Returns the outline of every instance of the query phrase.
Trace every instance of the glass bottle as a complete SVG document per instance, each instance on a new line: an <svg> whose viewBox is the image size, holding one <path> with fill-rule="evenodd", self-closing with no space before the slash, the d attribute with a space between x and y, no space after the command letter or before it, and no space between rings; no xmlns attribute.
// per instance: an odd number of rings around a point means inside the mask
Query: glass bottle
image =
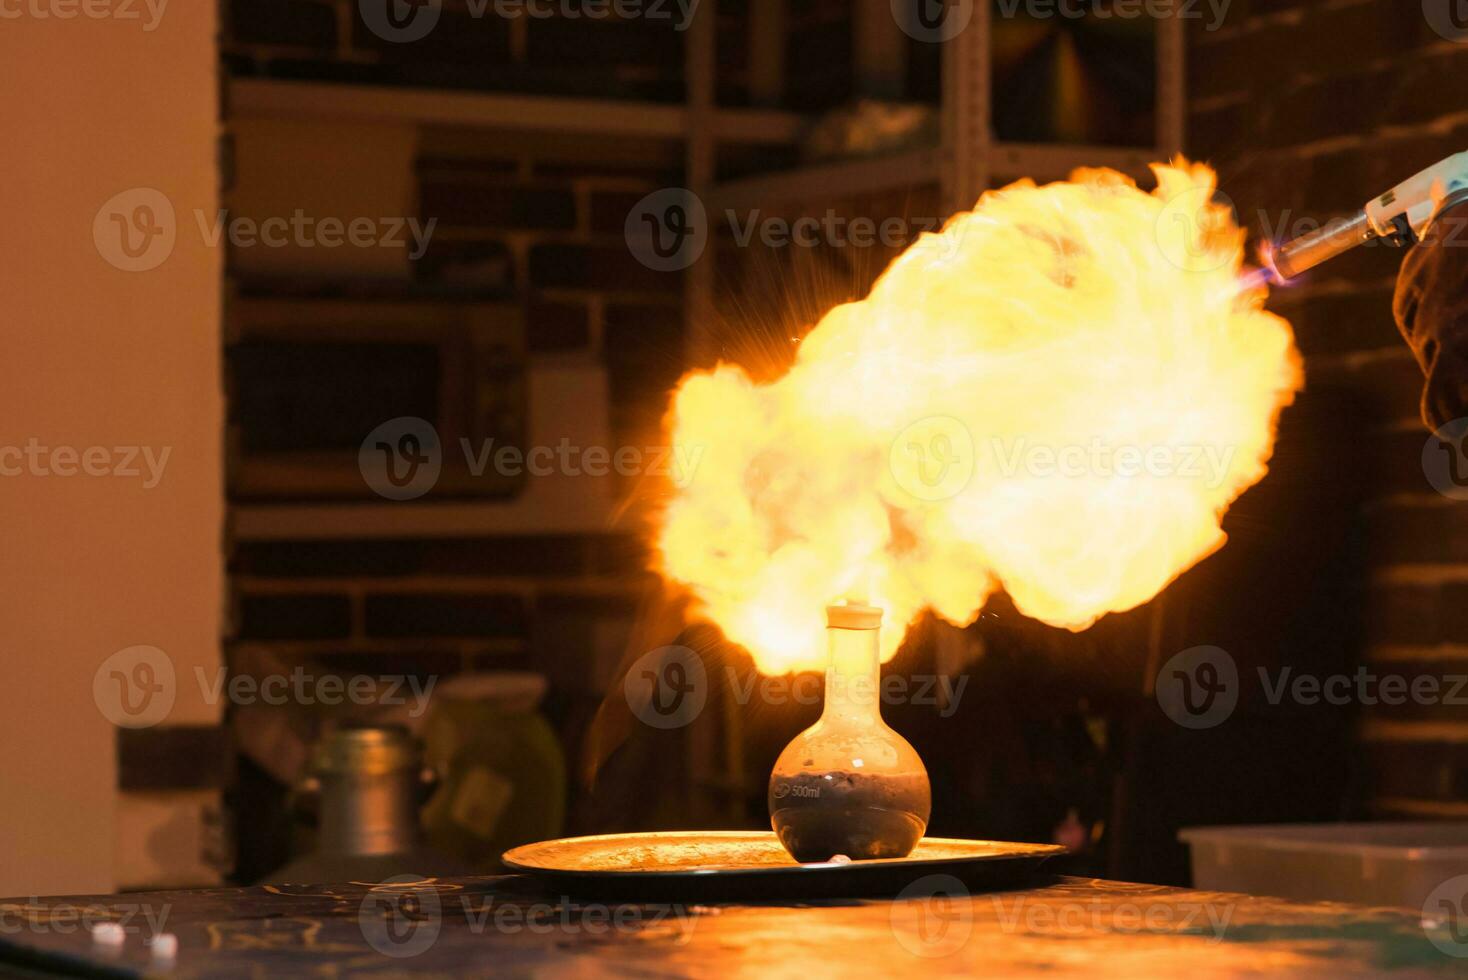
<svg viewBox="0 0 1468 980"><path fill-rule="evenodd" d="M930 785L925 767L913 746L883 722L880 712L879 637L882 610L866 605L838 605L827 607L828 660L823 713L817 722L786 745L772 771L767 798L774 831L785 848L798 862L823 862L841 854L852 860L906 857L925 832L931 809Z"/></svg>

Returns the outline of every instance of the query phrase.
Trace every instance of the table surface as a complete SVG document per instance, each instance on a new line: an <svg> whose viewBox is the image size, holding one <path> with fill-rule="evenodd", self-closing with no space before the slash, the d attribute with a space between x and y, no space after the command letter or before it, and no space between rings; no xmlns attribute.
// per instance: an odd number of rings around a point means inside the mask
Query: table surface
<svg viewBox="0 0 1468 980"><path fill-rule="evenodd" d="M907 899L819 901L806 904L670 905L599 905L550 896L524 877L504 876L322 886L267 886L0 901L0 974L10 965L96 976L249 977L311 976L682 977L820 977L917 973L925 975L1185 977L1189 980L1252 975L1354 977L1468 976L1468 958L1454 958L1433 942L1416 913L1329 903L1308 903L1088 879L1052 878L1027 889L957 896L928 885ZM128 933L123 948L110 954L94 944L87 927L99 921L119 922ZM153 962L145 938L158 930L178 936L178 958L165 968Z"/></svg>

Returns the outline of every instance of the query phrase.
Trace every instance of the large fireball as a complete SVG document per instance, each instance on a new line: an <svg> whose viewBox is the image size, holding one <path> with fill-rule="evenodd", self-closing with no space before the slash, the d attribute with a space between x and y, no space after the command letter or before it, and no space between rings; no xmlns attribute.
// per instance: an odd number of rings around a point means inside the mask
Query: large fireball
<svg viewBox="0 0 1468 980"><path fill-rule="evenodd" d="M681 381L668 420L674 447L699 463L663 511L656 541L663 574L689 587L700 609L769 674L821 666L824 606L843 598L863 599L886 609L883 659L895 653L906 627L927 608L957 625L971 622L1001 587L1025 615L1074 631L1145 602L1226 540L1219 523L1231 502L1266 474L1278 415L1301 387L1301 366L1288 322L1263 310L1264 288L1241 288L1245 236L1226 207L1212 203L1216 175L1204 165L1154 166L1159 187L1149 194L1115 171L1077 171L1072 180L1039 187L1026 180L984 196L974 211L958 214L937 234L924 236L888 267L865 299L831 309L803 340L792 369L772 384L756 385L740 367L724 364Z"/></svg>

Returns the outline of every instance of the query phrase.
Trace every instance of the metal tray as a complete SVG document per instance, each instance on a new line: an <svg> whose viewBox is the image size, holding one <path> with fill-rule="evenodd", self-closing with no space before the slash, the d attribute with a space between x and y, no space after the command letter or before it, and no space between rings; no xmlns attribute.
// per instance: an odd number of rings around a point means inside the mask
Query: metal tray
<svg viewBox="0 0 1468 980"><path fill-rule="evenodd" d="M509 869L531 875L555 892L569 896L632 898L681 901L776 900L894 895L910 887L950 885L953 878L970 890L996 890L1032 880L1043 861L1067 852L1064 846L925 837L907 858L800 864L791 859L772 832L734 831L679 831L604 835L539 842L508 850L501 859Z"/></svg>

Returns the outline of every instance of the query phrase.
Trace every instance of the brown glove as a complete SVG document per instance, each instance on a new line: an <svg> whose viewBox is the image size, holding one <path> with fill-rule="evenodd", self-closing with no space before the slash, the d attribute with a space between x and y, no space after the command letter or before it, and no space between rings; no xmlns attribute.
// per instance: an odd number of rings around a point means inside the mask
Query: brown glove
<svg viewBox="0 0 1468 980"><path fill-rule="evenodd" d="M1430 225L1421 242L1411 249L1401 267L1394 299L1394 316L1400 330L1427 378L1421 404L1422 419L1434 432L1449 422L1468 415L1468 201L1443 211Z"/></svg>

